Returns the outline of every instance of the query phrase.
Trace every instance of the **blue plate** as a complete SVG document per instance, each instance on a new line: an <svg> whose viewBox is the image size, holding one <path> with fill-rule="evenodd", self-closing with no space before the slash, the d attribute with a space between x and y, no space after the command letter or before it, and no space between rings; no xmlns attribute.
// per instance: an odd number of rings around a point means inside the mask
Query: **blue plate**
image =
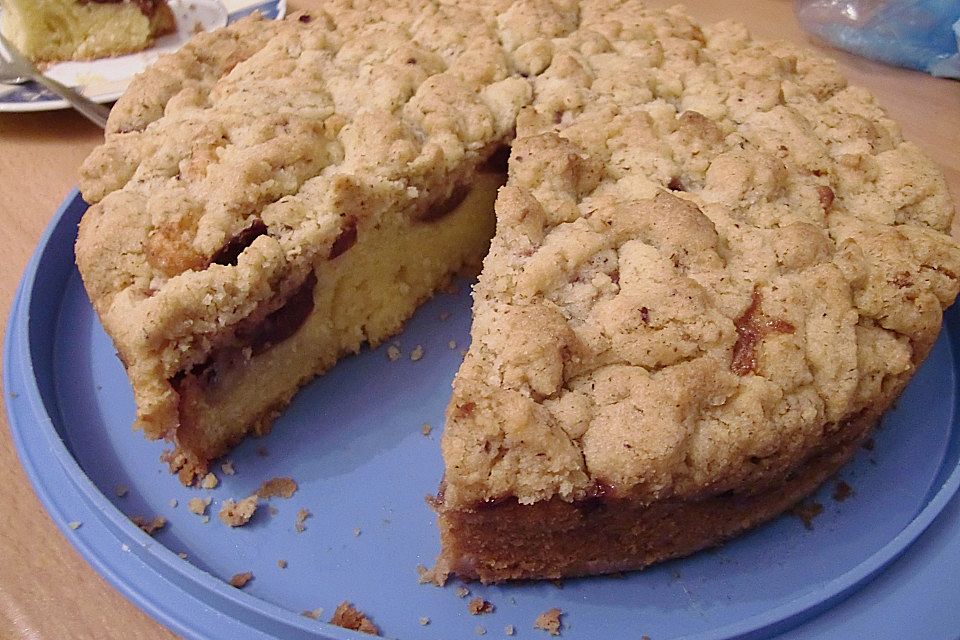
<svg viewBox="0 0 960 640"><path fill-rule="evenodd" d="M346 359L302 391L266 438L246 441L230 455L236 475L216 471L221 485L212 491L183 488L158 460L164 446L129 430L135 410L125 374L84 293L72 256L77 224L86 206L75 191L58 211L27 268L14 303L6 336L4 368L8 412L16 446L36 491L58 526L90 563L125 595L174 631L189 638L362 638L300 614L322 607L324 621L344 599L369 614L387 637L408 638L472 638L480 626L497 638L512 624L518 637L544 637L531 626L538 614L554 606L564 610L564 638L727 638L784 636L849 638L892 631L907 637L948 638L960 630L960 595L942 582L960 574L960 507L952 497L960 483L960 432L956 426L959 313L948 312L944 331L929 358L876 435L873 451L862 450L840 475L855 491L842 503L832 499L833 480L816 497L825 507L810 531L795 517L784 516L716 550L624 576L469 588L495 605L492 615L470 616L453 583L442 589L418 584L416 565L431 565L439 549L434 518L423 497L435 490L442 471L438 442L450 384L469 336L470 302L466 284L457 295L441 294L420 309L398 340L405 357L391 363L382 348ZM274 499L243 528L229 529L215 517L223 500L248 496L264 479L293 476L300 488L290 500ZM915 548L857 595L834 607L903 553L946 507L946 512ZM127 515L164 516L169 523L151 539L128 520ZM208 524L186 509L189 498L212 497ZM244 570L256 577L241 591L224 582ZM926 619L896 608L897 601L931 609ZM295 531L296 513L303 507L312 513L303 532ZM423 345L424 357L415 363L407 357L415 345ZM428 436L420 431L424 422L434 427Z"/></svg>

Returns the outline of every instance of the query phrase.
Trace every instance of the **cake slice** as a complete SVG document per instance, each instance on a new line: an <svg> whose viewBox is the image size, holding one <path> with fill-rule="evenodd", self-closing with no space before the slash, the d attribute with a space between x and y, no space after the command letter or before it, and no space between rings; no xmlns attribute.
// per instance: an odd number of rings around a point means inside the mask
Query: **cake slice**
<svg viewBox="0 0 960 640"><path fill-rule="evenodd" d="M22 54L36 62L53 62L71 60L86 60L120 55L139 51L151 46L156 38L173 32L177 29L175 18L166 0L0 0L2 15L2 32Z"/></svg>
<svg viewBox="0 0 960 640"><path fill-rule="evenodd" d="M482 166L511 136L518 109L530 100L530 84L512 76L489 23L474 11L437 7L434 15L418 16L419 35L400 25L358 22L363 10L296 15L276 24L254 17L197 39L141 76L112 111L106 142L84 164L82 190L91 207L82 220L76 247L78 266L96 311L114 342L133 385L138 425L151 438L166 438L175 445L169 461L188 483L247 433L263 433L301 385L344 356L396 334L418 305L463 269L477 269L493 234L493 197L502 179Z"/></svg>
<svg viewBox="0 0 960 640"><path fill-rule="evenodd" d="M821 484L850 457L926 356L939 331L942 311L957 296L960 248L948 234L953 212L943 177L927 158L907 141L866 92L847 85L831 63L790 46L753 41L743 27L728 22L702 28L678 11L646 11L637 3L583 2L576 28L537 45L536 56L526 44L512 51L519 70L533 78L535 100L519 117L506 186L496 199L497 232L475 291L472 343L454 382L442 443L446 474L435 500L443 546L436 573L489 582L596 574L634 569L714 545L786 510ZM523 17L506 12L501 28Z"/></svg>

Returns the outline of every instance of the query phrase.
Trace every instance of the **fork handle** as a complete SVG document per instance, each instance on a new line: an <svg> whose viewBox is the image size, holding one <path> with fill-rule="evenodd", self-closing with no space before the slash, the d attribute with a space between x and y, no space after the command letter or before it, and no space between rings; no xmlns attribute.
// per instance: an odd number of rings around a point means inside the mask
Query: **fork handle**
<svg viewBox="0 0 960 640"><path fill-rule="evenodd" d="M40 73L32 74L33 79L53 92L61 96L70 103L72 107L101 128L106 128L107 120L110 113L110 109L87 98L78 92Z"/></svg>
<svg viewBox="0 0 960 640"><path fill-rule="evenodd" d="M0 32L0 42L4 47L14 66L51 91L59 95L69 102L77 111L102 128L106 128L107 120L110 112L109 108L94 102L72 89L44 75L11 44L4 35Z"/></svg>

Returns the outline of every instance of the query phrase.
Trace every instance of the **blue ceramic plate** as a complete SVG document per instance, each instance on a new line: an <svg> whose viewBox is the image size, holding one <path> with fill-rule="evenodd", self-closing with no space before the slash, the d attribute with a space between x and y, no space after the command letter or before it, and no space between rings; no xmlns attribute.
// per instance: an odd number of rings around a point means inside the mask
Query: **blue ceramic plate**
<svg viewBox="0 0 960 640"><path fill-rule="evenodd" d="M92 565L139 606L178 633L191 638L346 638L361 637L300 614L321 608L323 621L346 599L371 616L386 636L408 639L470 638L482 629L492 637L504 637L506 625L514 625L517 637L545 637L531 625L539 613L554 606L563 610L563 638L715 638L768 637L786 631L839 603L902 553L948 504L960 481L960 440L956 427L959 314L951 310L936 348L877 433L873 450L860 452L839 476L854 489L843 503L832 499L837 480L829 482L816 497L825 509L808 531L796 517L784 516L716 550L625 576L469 588L495 605L492 615L470 616L453 583L444 588L418 585L416 565L431 565L438 549L434 518L423 497L435 490L442 471L438 442L450 384L468 339L470 302L466 284L457 295L441 294L421 308L397 340L405 356L391 363L382 348L348 358L303 390L265 438L245 442L230 455L236 474L228 476L215 467L221 485L212 491L183 488L158 459L165 446L130 431L135 406L123 370L84 293L72 256L77 224L87 205L73 192L51 223L26 271L9 320L4 360L8 410L16 446L36 491L58 525ZM960 566L956 529L933 528L922 558L950 557L936 566L919 568L906 584L923 601L938 597L949 606L924 638L960 628L956 590L940 597L924 583ZM224 499L245 497L274 476L293 476L300 488L290 500L274 499L245 527L230 530L215 517ZM859 594L836 609L848 612L831 626L840 636L851 619L869 627L878 621L856 613L884 596L861 605ZM127 520L130 515L166 517L168 524L151 538ZM208 524L186 509L189 498L211 497ZM225 583L234 573L252 571L255 577L242 591ZM312 513L302 533L295 530L296 513L304 507ZM910 554L867 589L906 563L915 563ZM424 357L415 363L407 356L419 344ZM945 517L959 520L955 501Z"/></svg>
<svg viewBox="0 0 960 640"><path fill-rule="evenodd" d="M259 11L268 19L282 19L286 9L286 0L168 0L178 24L177 32L157 39L153 46L143 51L126 55L87 61L71 61L50 65L44 69L44 74L66 85L75 88L97 103L113 102L119 98L135 75L142 71L162 54L176 51L199 29L209 31L223 26L255 11ZM33 81L20 85L0 84L0 112L45 111L70 108L68 102ZM0 44L0 56L7 57L5 49ZM0 23L3 19L3 12L0 8Z"/></svg>

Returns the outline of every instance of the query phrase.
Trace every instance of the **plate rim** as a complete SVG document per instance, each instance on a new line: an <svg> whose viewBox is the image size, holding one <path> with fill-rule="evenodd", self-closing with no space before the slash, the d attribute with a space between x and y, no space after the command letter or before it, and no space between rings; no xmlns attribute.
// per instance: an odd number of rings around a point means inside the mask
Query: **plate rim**
<svg viewBox="0 0 960 640"><path fill-rule="evenodd" d="M146 535L112 504L83 470L60 437L40 392L30 339L31 309L41 264L50 249L55 234L65 232L61 225L69 224L68 213L79 219L87 207L76 187L63 200L41 236L18 284L5 330L3 371L4 387L10 392L10 381L19 380L26 404L5 402L11 434L19 458L41 502L63 534L89 564L128 599L165 626L190 637L201 637L189 626L191 618L165 612L126 581L119 579L103 558L92 550L83 527L71 531L63 514L49 495L46 475L52 466L36 466L29 453L28 436L42 437L57 462L56 470L63 473L70 486L84 499L84 507L100 518L118 544L127 544L156 577L171 585L179 595L195 596L159 572L158 565L236 607L257 617L269 627L280 625L286 633L293 632L304 637L344 640L366 636L319 621L308 621L289 610L228 586L224 581L189 563L184 563L174 552ZM840 603L903 554L934 521L960 489L960 465L959 461L908 524L874 553L849 570L824 583L814 591L734 623L716 629L682 636L688 640L711 640L769 636L782 633ZM957 362L955 335L960 327L951 332L946 321L942 328L954 353L952 359ZM958 404L955 400L952 415L956 424ZM251 624L250 629L267 634L260 626Z"/></svg>
<svg viewBox="0 0 960 640"><path fill-rule="evenodd" d="M11 102L5 101L3 96L0 96L0 113L32 113L46 111L54 111L70 109L71 105L67 100L60 98L49 98L28 102ZM228 14L226 24L228 25L258 8L268 5L274 5L278 8L275 20L283 19L286 14L287 6L287 0L263 0L257 2L253 2L248 6ZM86 97L94 102L100 104L112 103L119 99L125 91L126 87L122 90L109 92ZM137 74L132 74L128 80L128 83ZM141 72L145 69L141 69L137 73Z"/></svg>

